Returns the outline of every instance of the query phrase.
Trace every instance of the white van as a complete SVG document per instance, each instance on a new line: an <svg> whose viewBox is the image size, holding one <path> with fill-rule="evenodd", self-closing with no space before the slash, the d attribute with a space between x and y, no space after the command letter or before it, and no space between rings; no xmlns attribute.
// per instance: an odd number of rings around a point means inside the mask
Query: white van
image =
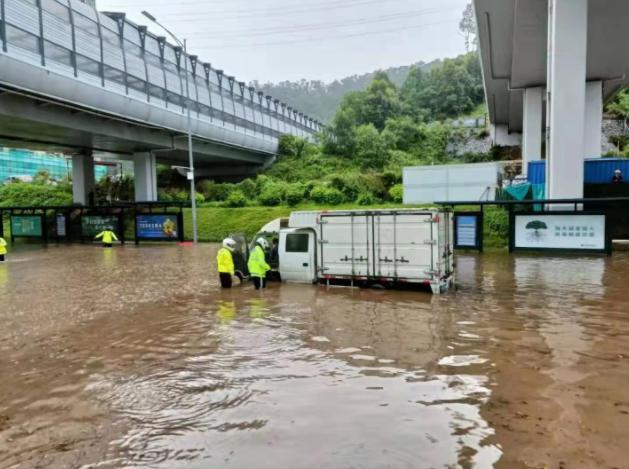
<svg viewBox="0 0 629 469"><path fill-rule="evenodd" d="M404 284L420 284L429 286L434 293L442 293L454 284L453 232L451 211L443 210L430 210L398 209L392 210L320 211L293 212L284 228L279 228L279 272L283 282L314 283L318 282L357 285L379 284L389 286ZM262 232L269 232L270 227L281 227L277 220L263 228Z"/></svg>

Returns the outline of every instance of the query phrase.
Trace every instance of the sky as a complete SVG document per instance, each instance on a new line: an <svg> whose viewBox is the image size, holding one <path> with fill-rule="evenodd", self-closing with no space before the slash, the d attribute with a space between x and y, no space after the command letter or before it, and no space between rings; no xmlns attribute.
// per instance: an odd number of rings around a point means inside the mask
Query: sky
<svg viewBox="0 0 629 469"><path fill-rule="evenodd" d="M198 55L200 60L207 62L242 81L275 82L300 79L330 81L352 75L370 72L379 69L454 56L465 52L464 39L457 26L468 0L181 0L96 0L98 10L124 12L131 21L148 27L153 33L164 35L163 31L141 15L142 10L147 10L161 23L181 39L187 38L189 53Z"/></svg>

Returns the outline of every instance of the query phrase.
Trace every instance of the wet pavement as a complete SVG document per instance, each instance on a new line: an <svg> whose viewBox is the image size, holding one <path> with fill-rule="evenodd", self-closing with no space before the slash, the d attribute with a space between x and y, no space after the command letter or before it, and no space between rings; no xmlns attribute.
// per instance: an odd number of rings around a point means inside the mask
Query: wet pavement
<svg viewBox="0 0 629 469"><path fill-rule="evenodd" d="M214 272L216 245L199 247L147 246L103 250L94 246L18 248L0 270L0 467L301 468L439 468L469 467L538 468L626 468L629 443L629 253L620 253L611 258L548 258L502 254L458 256L458 291L437 298L423 292L399 292L272 284L266 292L256 292L248 285L221 292Z"/></svg>

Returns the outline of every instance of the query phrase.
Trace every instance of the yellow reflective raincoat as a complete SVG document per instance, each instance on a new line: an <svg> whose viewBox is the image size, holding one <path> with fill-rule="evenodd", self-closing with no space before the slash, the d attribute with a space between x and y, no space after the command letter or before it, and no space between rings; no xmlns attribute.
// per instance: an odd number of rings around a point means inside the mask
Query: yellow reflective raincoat
<svg viewBox="0 0 629 469"><path fill-rule="evenodd" d="M5 240L1 237L0 238L0 255L4 255L7 254L7 247L6 249L7 244Z"/></svg>
<svg viewBox="0 0 629 469"><path fill-rule="evenodd" d="M226 273L231 275L235 275L235 267L232 252L224 247L218 250L217 256L218 272L221 273Z"/></svg>
<svg viewBox="0 0 629 469"><path fill-rule="evenodd" d="M267 264L264 251L260 245L256 245L250 254L248 264L249 273L253 277L266 278L266 273L272 268Z"/></svg>
<svg viewBox="0 0 629 469"><path fill-rule="evenodd" d="M118 241L118 239L113 231L109 230L105 230L95 236L95 239L102 239L103 244L112 244L114 240Z"/></svg>

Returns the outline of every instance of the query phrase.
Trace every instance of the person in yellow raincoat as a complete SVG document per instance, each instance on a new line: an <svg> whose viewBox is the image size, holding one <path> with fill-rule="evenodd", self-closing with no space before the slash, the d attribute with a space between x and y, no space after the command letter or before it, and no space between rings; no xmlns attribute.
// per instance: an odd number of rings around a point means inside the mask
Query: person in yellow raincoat
<svg viewBox="0 0 629 469"><path fill-rule="evenodd" d="M248 264L249 273L253 280L256 290L262 289L266 288L266 274L271 268L266 261L265 250L268 249L268 244L267 240L263 238L259 238L256 242L255 246L251 252L249 257Z"/></svg>
<svg viewBox="0 0 629 469"><path fill-rule="evenodd" d="M217 252L217 264L221 287L227 289L232 288L232 279L235 274L235 266L233 258L233 253L237 245L236 241L230 238L226 238L223 242L223 247Z"/></svg>
<svg viewBox="0 0 629 469"><path fill-rule="evenodd" d="M102 239L102 244L104 248L111 248L113 243L113 241L118 241L117 237L113 231L107 228L95 236L95 239Z"/></svg>
<svg viewBox="0 0 629 469"><path fill-rule="evenodd" d="M7 244L4 238L0 237L0 262L2 262L5 260L5 256L7 253Z"/></svg>

